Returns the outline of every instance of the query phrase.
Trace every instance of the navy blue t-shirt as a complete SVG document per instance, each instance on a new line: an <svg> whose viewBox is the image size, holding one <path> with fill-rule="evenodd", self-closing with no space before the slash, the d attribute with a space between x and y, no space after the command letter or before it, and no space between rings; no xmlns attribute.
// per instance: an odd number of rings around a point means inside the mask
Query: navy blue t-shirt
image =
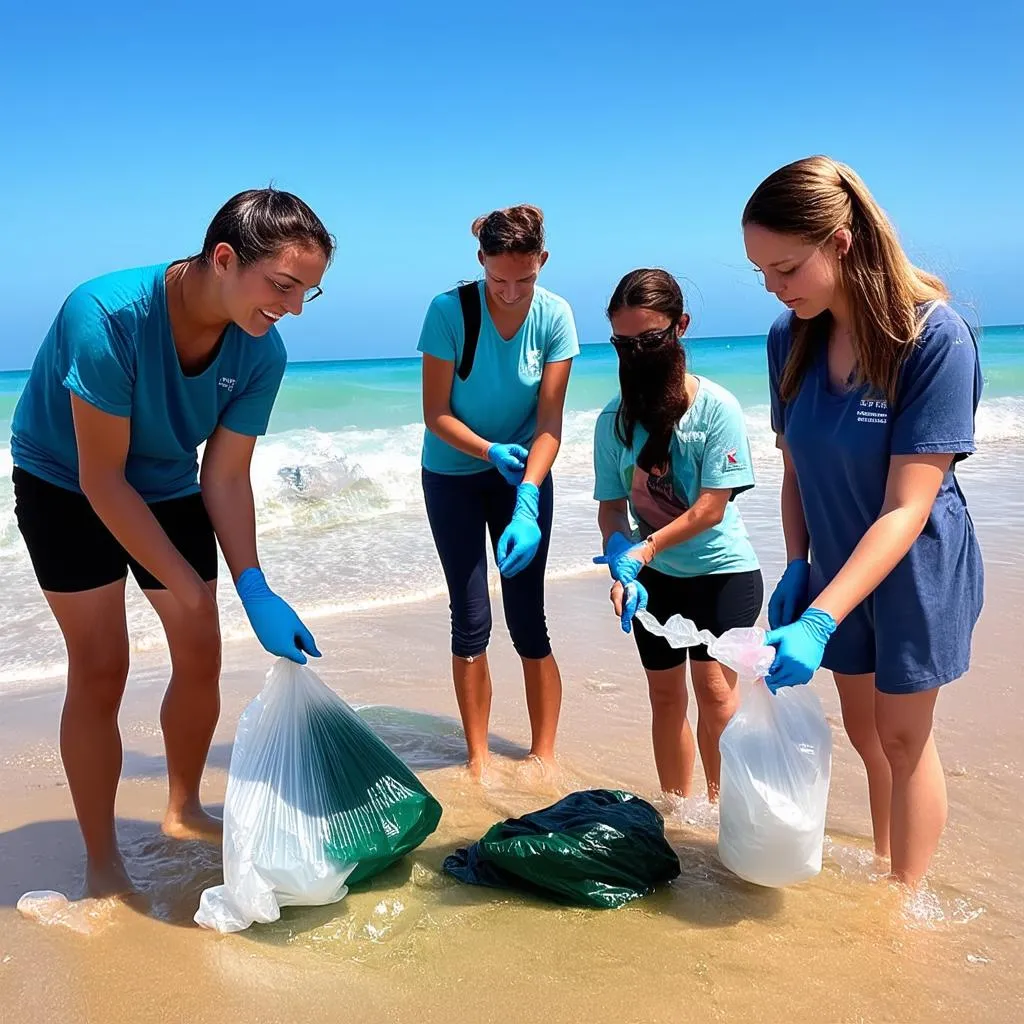
<svg viewBox="0 0 1024 1024"><path fill-rule="evenodd" d="M902 367L894 406L864 387L836 392L828 379L827 346L821 342L794 399L782 403L778 390L791 344L792 313L784 313L770 329L768 347L773 430L785 437L796 471L811 548L811 592L812 600L840 570L882 510L892 455L954 454L954 463L975 451L974 421L983 386L976 342L965 322L946 304L937 304L929 313L920 336ZM945 476L924 529L908 553L870 597L843 622L828 645L823 665L849 675L875 671L877 688L886 692L905 692L939 685L963 674L969 664L971 632L981 610L984 567L965 499L952 466Z"/></svg>

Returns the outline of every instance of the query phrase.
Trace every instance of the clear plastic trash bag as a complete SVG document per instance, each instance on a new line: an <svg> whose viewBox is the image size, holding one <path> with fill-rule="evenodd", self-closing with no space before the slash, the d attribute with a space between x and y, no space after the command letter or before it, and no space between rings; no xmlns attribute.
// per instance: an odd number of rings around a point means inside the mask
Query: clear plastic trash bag
<svg viewBox="0 0 1024 1024"><path fill-rule="evenodd" d="M719 856L725 866L743 879L762 886L781 887L811 878L821 871L825 822L831 774L832 735L818 698L809 686L785 687L772 695L763 681L774 659L774 649L764 645L765 633L759 628L731 629L717 639L680 616L673 616L662 626L645 611L636 615L645 629L665 637L675 648L706 643L711 657L736 671L741 683L742 704L722 734L720 742L721 766Z"/></svg>
<svg viewBox="0 0 1024 1024"><path fill-rule="evenodd" d="M375 874L421 843L436 828L442 809L412 772L311 669L280 658L270 670L263 690L243 712L236 732L225 799L223 853L224 884L205 890L195 917L197 924L223 932L241 931L256 922L277 921L282 907L293 905L317 906L339 902L348 892L347 885Z"/></svg>

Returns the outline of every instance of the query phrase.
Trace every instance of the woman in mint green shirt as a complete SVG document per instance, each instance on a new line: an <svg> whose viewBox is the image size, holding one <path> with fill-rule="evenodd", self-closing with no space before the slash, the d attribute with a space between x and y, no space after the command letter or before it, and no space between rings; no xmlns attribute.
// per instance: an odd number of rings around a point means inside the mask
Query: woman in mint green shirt
<svg viewBox="0 0 1024 1024"><path fill-rule="evenodd" d="M764 585L759 564L733 497L755 485L741 406L730 392L706 378L688 373L681 339L690 321L678 283L664 270L641 269L626 275L615 289L607 311L614 332L611 339L619 357L620 393L599 416L595 433L595 498L600 504L598 519L613 583L610 598L627 634L637 609L644 607L661 622L677 613L717 635L730 628L753 626L761 610ZM719 738L736 708L736 674L710 658L705 647L673 649L664 638L651 635L639 623L633 633L648 680L655 762L664 792L691 796L695 754L693 736L687 721L686 661L688 656L698 712L697 738L711 799L717 798L720 771ZM636 533L630 523L630 512L638 525Z"/></svg>

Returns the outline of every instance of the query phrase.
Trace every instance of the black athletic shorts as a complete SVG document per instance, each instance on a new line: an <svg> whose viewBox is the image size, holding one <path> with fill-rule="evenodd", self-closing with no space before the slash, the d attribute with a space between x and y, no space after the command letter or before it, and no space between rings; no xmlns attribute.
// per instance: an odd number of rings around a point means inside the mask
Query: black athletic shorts
<svg viewBox="0 0 1024 1024"><path fill-rule="evenodd" d="M763 578L760 570L692 577L675 577L645 566L637 577L648 592L647 611L663 624L675 613L693 621L699 629L706 629L717 637L730 628L754 626L761 610L764 593ZM665 638L648 633L639 622L634 620L632 630L644 669L654 671L672 669L684 664L688 656L694 661L711 661L705 645L688 648L673 649Z"/></svg>
<svg viewBox="0 0 1024 1024"><path fill-rule="evenodd" d="M84 495L50 483L16 466L13 471L16 519L27 547L39 585L45 592L74 593L95 589L126 578L129 568L142 590L164 590L164 585L132 559L99 518ZM216 538L200 494L151 503L149 508L173 544L204 581L216 580L218 567Z"/></svg>

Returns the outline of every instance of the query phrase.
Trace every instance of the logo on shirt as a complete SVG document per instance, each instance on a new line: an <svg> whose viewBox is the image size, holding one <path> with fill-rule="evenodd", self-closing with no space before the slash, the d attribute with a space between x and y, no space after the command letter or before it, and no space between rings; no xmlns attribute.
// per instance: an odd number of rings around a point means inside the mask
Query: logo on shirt
<svg viewBox="0 0 1024 1024"><path fill-rule="evenodd" d="M725 452L723 460L723 471L729 471L741 469L741 464L738 457L737 449L734 448Z"/></svg>
<svg viewBox="0 0 1024 1024"><path fill-rule="evenodd" d="M884 425L888 423L888 405L885 399L865 399L860 400L857 410L856 419L860 423Z"/></svg>
<svg viewBox="0 0 1024 1024"><path fill-rule="evenodd" d="M226 377L220 377L218 380L218 387L223 388L230 392L234 389L236 382L236 378Z"/></svg>
<svg viewBox="0 0 1024 1024"><path fill-rule="evenodd" d="M707 436L706 431L692 430L686 431L677 431L676 436L681 444L701 444L706 442Z"/></svg>
<svg viewBox="0 0 1024 1024"><path fill-rule="evenodd" d="M524 358L526 375L531 378L540 378L542 375L542 360L540 350L533 349L526 352Z"/></svg>

